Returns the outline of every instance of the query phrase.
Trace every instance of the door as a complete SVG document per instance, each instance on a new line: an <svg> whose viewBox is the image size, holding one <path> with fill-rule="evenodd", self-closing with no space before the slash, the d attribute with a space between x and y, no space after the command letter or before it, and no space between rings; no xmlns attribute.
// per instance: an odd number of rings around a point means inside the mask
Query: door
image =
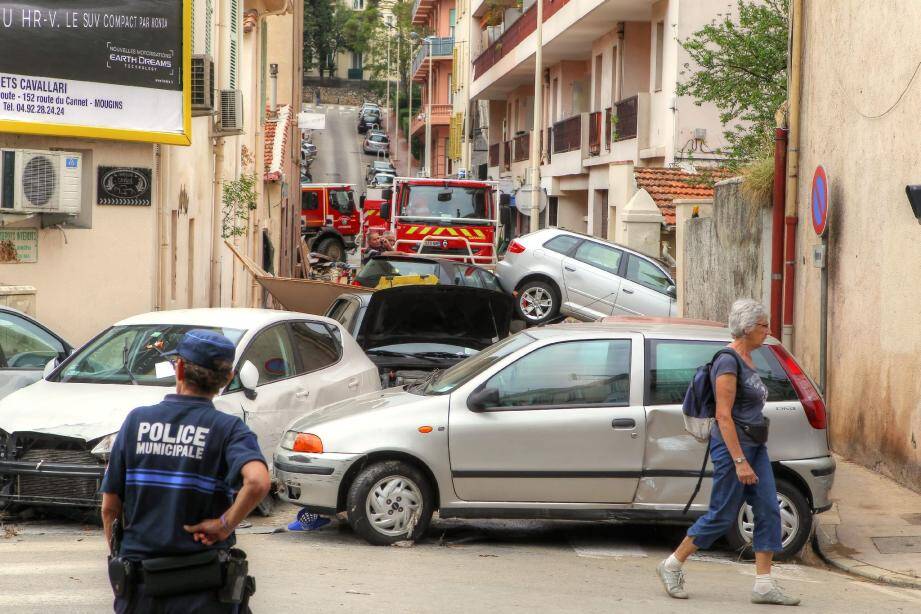
<svg viewBox="0 0 921 614"><path fill-rule="evenodd" d="M673 284L669 276L658 266L631 253L628 260L624 279L616 302L618 310L631 315L640 315L660 317L667 317L672 315L674 299L666 293Z"/></svg>
<svg viewBox="0 0 921 614"><path fill-rule="evenodd" d="M322 190L306 188L302 190L302 227L311 228L318 228L322 227L324 222L322 204L320 199Z"/></svg>
<svg viewBox="0 0 921 614"><path fill-rule="evenodd" d="M615 304L622 281L618 274L624 254L621 250L591 241L583 241L570 256L563 260L563 274L568 296L574 311L590 319L598 319L615 313Z"/></svg>
<svg viewBox="0 0 921 614"><path fill-rule="evenodd" d="M449 419L450 458L455 492L464 501L505 502L631 503L642 467L645 426L640 387L642 364L642 347L639 337L627 335L620 338L567 341L541 346L489 377L481 387L497 390L497 401L482 411L470 411L464 398L452 397Z"/></svg>
<svg viewBox="0 0 921 614"><path fill-rule="evenodd" d="M0 399L19 389L41 379L44 367L50 361L57 358L64 359L70 350L62 340L28 319L6 311L0 311Z"/></svg>
<svg viewBox="0 0 921 614"><path fill-rule="evenodd" d="M349 189L340 189L338 190L332 190L328 192L329 202L328 217L332 218L332 225L334 229L344 236L353 236L358 234L360 227L360 216L357 214L354 202L353 192Z"/></svg>

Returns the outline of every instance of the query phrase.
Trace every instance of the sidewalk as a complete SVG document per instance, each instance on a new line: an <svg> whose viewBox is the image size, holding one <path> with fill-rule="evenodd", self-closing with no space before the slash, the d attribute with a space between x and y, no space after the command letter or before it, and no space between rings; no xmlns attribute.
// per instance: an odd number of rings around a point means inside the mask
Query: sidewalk
<svg viewBox="0 0 921 614"><path fill-rule="evenodd" d="M831 565L847 572L873 580L898 586L921 589L921 495L914 492L877 473L838 457L832 498L836 503L831 510L816 517L816 545L821 556Z"/></svg>
<svg viewBox="0 0 921 614"><path fill-rule="evenodd" d="M391 140L391 146L390 159L397 171L397 176L412 176L412 169L419 168L419 161L414 158L411 161L411 170L407 175L406 161L408 146L407 140L404 132L400 131L395 124L395 116L392 112L388 119L393 129L390 136ZM394 138L393 132L397 132L397 138Z"/></svg>

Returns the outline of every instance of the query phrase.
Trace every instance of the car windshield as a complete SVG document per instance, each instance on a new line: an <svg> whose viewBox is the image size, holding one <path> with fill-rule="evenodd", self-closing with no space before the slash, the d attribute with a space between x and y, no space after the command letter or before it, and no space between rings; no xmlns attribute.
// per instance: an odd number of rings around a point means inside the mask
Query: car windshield
<svg viewBox="0 0 921 614"><path fill-rule="evenodd" d="M245 330L202 326L165 324L151 324L147 325L114 326L81 349L51 381L78 383L113 384L135 384L157 386L176 386L172 365L161 353L172 351L187 331L195 329L204 329L221 333L236 345L244 334Z"/></svg>
<svg viewBox="0 0 921 614"><path fill-rule="evenodd" d="M400 259L373 258L356 274L355 281L365 287L376 287L380 282L381 278L411 275L416 276L427 276L431 275L438 276L438 264L433 262L398 260Z"/></svg>
<svg viewBox="0 0 921 614"><path fill-rule="evenodd" d="M421 394L428 395L438 395L447 394L452 392L475 376L511 354L529 345L535 341L534 337L522 332L500 341L471 357L434 376L421 390Z"/></svg>
<svg viewBox="0 0 921 614"><path fill-rule="evenodd" d="M384 143L388 142L387 136L380 134L372 134L368 139L373 142Z"/></svg>
<svg viewBox="0 0 921 614"><path fill-rule="evenodd" d="M403 191L400 215L405 217L442 218L447 220L470 219L481 220L488 219L490 215L488 204L487 188L481 187L469 187L434 185L407 185Z"/></svg>

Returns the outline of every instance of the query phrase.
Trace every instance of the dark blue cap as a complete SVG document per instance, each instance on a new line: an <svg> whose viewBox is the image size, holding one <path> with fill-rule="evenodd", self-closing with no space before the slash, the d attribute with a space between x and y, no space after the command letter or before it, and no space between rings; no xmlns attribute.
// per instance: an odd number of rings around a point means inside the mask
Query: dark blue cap
<svg viewBox="0 0 921 614"><path fill-rule="evenodd" d="M190 363L209 369L218 369L221 361L231 365L235 355L235 346L228 338L221 334L213 331L202 329L194 329L185 333L175 350L162 354L166 356L178 356Z"/></svg>

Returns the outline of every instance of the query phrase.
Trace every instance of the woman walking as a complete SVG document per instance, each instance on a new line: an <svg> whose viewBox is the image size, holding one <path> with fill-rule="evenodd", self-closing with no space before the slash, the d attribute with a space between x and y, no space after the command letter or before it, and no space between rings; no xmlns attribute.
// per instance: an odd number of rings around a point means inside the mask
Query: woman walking
<svg viewBox="0 0 921 614"><path fill-rule="evenodd" d="M753 507L754 519L753 549L755 553L756 577L751 597L752 603L797 606L801 600L785 594L773 581L770 574L773 555L781 550L781 523L773 473L766 446L767 436L767 422L762 413L768 393L754 366L752 352L763 344L769 329L767 314L759 301L742 299L733 303L729 317L729 327L733 340L728 346L731 351L720 354L713 362L710 375L716 401L716 422L711 433L710 445L713 468L713 483L708 512L696 521L674 553L657 566L657 572L669 596L678 599L688 599L684 584L683 563L700 548L708 548L736 522L742 503L747 502Z"/></svg>

